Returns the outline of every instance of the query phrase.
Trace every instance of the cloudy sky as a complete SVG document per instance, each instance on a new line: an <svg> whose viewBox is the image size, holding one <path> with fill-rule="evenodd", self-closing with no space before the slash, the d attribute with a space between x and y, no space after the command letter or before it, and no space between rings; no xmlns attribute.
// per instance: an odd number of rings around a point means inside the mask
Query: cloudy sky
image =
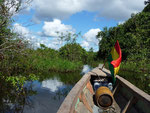
<svg viewBox="0 0 150 113"><path fill-rule="evenodd" d="M137 13L143 10L144 6L144 0L33 0L28 6L28 7L15 16L14 19L16 20L13 26L15 31L23 35L31 42L36 46L39 46L40 43L44 44L49 47L56 49L59 49L64 43L58 38L60 35L59 33L67 34L69 32L73 34L73 33L77 33L81 32L82 37L81 35L77 38L77 42L81 44L81 46L85 48L87 50L89 50L89 48L93 47L96 52L98 49L98 44L99 40L97 40L95 36L96 36L99 31L103 30L104 27L112 27L124 22L125 21L129 18L130 18L131 13Z"/></svg>

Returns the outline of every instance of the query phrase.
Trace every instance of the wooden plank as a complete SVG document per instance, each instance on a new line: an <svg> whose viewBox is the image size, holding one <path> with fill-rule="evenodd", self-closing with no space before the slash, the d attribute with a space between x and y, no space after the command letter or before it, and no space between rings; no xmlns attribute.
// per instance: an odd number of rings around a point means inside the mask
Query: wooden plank
<svg viewBox="0 0 150 113"><path fill-rule="evenodd" d="M56 112L59 113L72 113L74 112L74 108L77 100L83 89L89 80L90 80L91 76L91 75L106 76L108 75L104 72L108 71L104 69L102 70L98 69L100 68L95 68L90 72L89 72L82 77L78 83L77 81L77 83L72 89L67 96L61 105L58 111ZM103 71L104 70L106 71Z"/></svg>
<svg viewBox="0 0 150 113"><path fill-rule="evenodd" d="M80 96L79 95L80 100L91 113L93 112L92 108L91 107L87 101L85 95L83 91Z"/></svg>
<svg viewBox="0 0 150 113"><path fill-rule="evenodd" d="M115 108L115 112L113 113L121 113L121 109L115 100L114 101L112 107Z"/></svg>
<svg viewBox="0 0 150 113"><path fill-rule="evenodd" d="M104 70L102 70L97 67L98 68L94 68L92 71L88 72L89 74L97 76L104 76L102 77L110 76L110 75L109 71L104 68L102 69Z"/></svg>
<svg viewBox="0 0 150 113"><path fill-rule="evenodd" d="M76 102L83 89L89 80L90 80L91 76L91 75L102 76L110 76L110 72L107 69L103 68L103 70L98 69L100 68L96 68L94 69L90 72L89 72L83 76L80 80L72 89L69 93L60 107L57 113L73 113ZM132 93L134 97L143 101L149 105L150 105L150 95L147 94L129 82L123 78L117 75L116 74L116 78L118 79L119 84L115 90L114 93L116 93L120 86L125 88L130 92ZM132 103L132 98L127 104L124 111L130 110L129 109L130 107L133 102Z"/></svg>
<svg viewBox="0 0 150 113"><path fill-rule="evenodd" d="M113 89L113 94L114 96L115 92L118 92L120 88L119 89L119 84L118 82L114 90Z"/></svg>
<svg viewBox="0 0 150 113"><path fill-rule="evenodd" d="M126 113L129 109L130 111L130 109L134 103L135 104L137 101L137 99L136 98L132 96L131 98L126 105L122 112L122 113Z"/></svg>
<svg viewBox="0 0 150 113"><path fill-rule="evenodd" d="M128 108L131 104L131 102L133 98L133 96L128 102L122 112L122 113L126 113L126 112Z"/></svg>
<svg viewBox="0 0 150 113"><path fill-rule="evenodd" d="M138 99L142 100L143 101L149 105L150 105L150 95L149 95L135 86L123 78L117 75L116 76L116 77L119 81L122 86L123 87L127 88L129 91L130 93L131 91L132 95Z"/></svg>
<svg viewBox="0 0 150 113"><path fill-rule="evenodd" d="M81 93L83 89L86 85L89 80L90 80L91 75L87 73L87 74L84 75L77 83L72 89L67 96L61 105L58 111L56 112L59 113L73 113L74 111L75 105L79 96Z"/></svg>
<svg viewBox="0 0 150 113"><path fill-rule="evenodd" d="M131 93L135 96L137 97L135 98L138 98L142 100L148 104L150 105L150 95L149 95L135 86L125 79L117 75L116 76L116 77L119 81L120 85L118 86L122 85L121 86L126 88L129 90L130 90ZM108 76L110 73L110 71L105 68L103 68L103 72L107 73Z"/></svg>

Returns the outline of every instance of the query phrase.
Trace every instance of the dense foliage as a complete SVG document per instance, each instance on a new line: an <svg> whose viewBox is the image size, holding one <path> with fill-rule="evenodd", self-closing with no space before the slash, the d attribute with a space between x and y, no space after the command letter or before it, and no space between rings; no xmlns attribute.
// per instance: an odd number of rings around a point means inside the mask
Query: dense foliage
<svg viewBox="0 0 150 113"><path fill-rule="evenodd" d="M103 28L105 29L97 34L98 38L102 37L102 39L99 44L99 56L107 57L109 54L111 48L118 39L120 46L122 50L123 55L123 61L131 60L132 61L141 62L142 60L143 64L143 65L150 60L150 12L148 11L149 5L140 13L136 14L132 14L130 19L128 20L123 24L121 24L116 27L112 27L108 29L109 28Z"/></svg>
<svg viewBox="0 0 150 113"><path fill-rule="evenodd" d="M69 72L80 71L80 68L81 70L83 64L82 63L81 61L76 61L76 63L70 61L66 59L61 58L60 54L58 50L53 50L55 49L47 48L44 44L45 48L39 48L36 50L31 50L31 49L28 51L30 55L30 61L28 63L32 69L32 70L36 70L40 72L44 71L48 71L63 72Z"/></svg>
<svg viewBox="0 0 150 113"><path fill-rule="evenodd" d="M135 81L139 80L142 81L147 84L145 88L147 89L146 91L148 92L150 88L150 51L150 4L148 4L144 9L142 12L136 14L132 14L130 19L129 19L122 24L118 25L115 27L107 28L106 26L102 31L98 33L97 37L102 39L99 43L99 51L98 53L99 57L104 58L102 59L107 58L110 53L110 52L116 41L117 39L119 42L120 46L122 50L122 58L123 62L121 66L121 70L123 70L131 72L137 72L141 73L140 76L134 75ZM124 75L122 71L119 74L126 78L130 81L132 82L133 78L133 76L127 77L129 76ZM136 85L140 88L139 84L134 84ZM138 82L133 82L136 83Z"/></svg>
<svg viewBox="0 0 150 113"><path fill-rule="evenodd" d="M84 58L85 60L87 56L86 55L86 51L79 45L81 44L73 43L71 44L67 44L59 49L60 55L63 59L66 59L70 61L84 61Z"/></svg>
<svg viewBox="0 0 150 113"><path fill-rule="evenodd" d="M102 39L99 44L99 50L98 54L91 49L87 51L80 46L80 44L76 43L76 38L81 34L73 34L61 35L60 39L65 45L58 50L55 50L47 47L43 44L40 45L40 48L35 49L31 48L28 42L24 40L24 37L12 31L12 25L11 27L13 21L11 17L20 10L21 3L20 0L0 0L0 62L0 113L9 112L13 110L20 113L25 104L28 104L27 97L35 93L31 87L25 88L24 85L27 81L39 80L43 80L43 77L41 73L48 73L53 71L62 73L80 71L84 64L88 64L94 67L99 64L99 58L103 59L107 57L110 53L110 51L116 40L118 40L120 44L122 51L123 55L123 61L121 69L120 75L131 81L130 77L124 75L122 71L127 69L128 72L132 71L141 72L145 73L142 75L134 76L135 84L140 80L144 85L145 91L149 93L150 83L149 85L150 75L150 64L148 63L150 60L150 4L140 13L136 14L132 14L131 18L124 23L119 25L115 27L108 28L104 28L101 32L98 33L97 37ZM72 75L71 77L67 75L67 78L71 78L69 83L74 84L71 80L73 79L79 80L80 78L76 79L78 76ZM14 12L10 12L10 6L15 8ZM61 79L67 83L65 80L66 78L62 76ZM143 87L138 86L142 89Z"/></svg>
<svg viewBox="0 0 150 113"><path fill-rule="evenodd" d="M47 47L43 44L40 45L41 47L35 50L33 49L28 49L28 51L27 52L30 57L26 62L27 66L30 67L30 72L34 70L41 72L42 71L48 71L63 72L70 72L81 71L82 68L84 64L88 64L94 66L96 65L97 66L99 62L97 61L96 57L97 53L92 51L87 51L81 47L78 43L68 43L70 44L66 44L59 49L60 50L55 50Z"/></svg>
<svg viewBox="0 0 150 113"><path fill-rule="evenodd" d="M28 68L26 67L25 62L28 59L27 54L25 51L27 48L28 44L27 42L23 40L23 37L13 32L11 28L13 28L11 26L13 21L11 18L13 15L19 11L20 3L20 1L16 0L0 0L0 112L3 113L9 112L11 107L14 110L19 112L27 102L26 99L27 94L29 95L35 93L30 90L26 90L23 86L26 81L29 81L37 79L36 78L33 74L27 71ZM15 10L13 11L12 12L12 7Z"/></svg>
<svg viewBox="0 0 150 113"><path fill-rule="evenodd" d="M12 27L13 20L11 18L13 15L17 13L20 9L21 4L20 0L0 0L0 55L0 112L4 113L7 112L23 112L22 110L26 104L29 104L27 97L35 93L32 89L32 87L24 87L27 82L39 79L40 81L43 77L44 76L40 73L48 73L53 71L56 72L71 72L80 71L82 68L84 63L87 63L88 52L82 48L79 44L76 43L76 38L79 34L73 34L73 35L69 33L66 35L61 36L60 39L66 43L63 47L58 50L55 50L47 47L43 44L41 44L40 48L35 49L31 48L30 44L26 41L24 37L18 34L13 32ZM14 12L10 12L11 8L13 8ZM74 74L71 78L77 78ZM62 77L63 80L66 77ZM71 82L72 84L71 79L70 79L70 84ZM93 51L92 54L94 53Z"/></svg>

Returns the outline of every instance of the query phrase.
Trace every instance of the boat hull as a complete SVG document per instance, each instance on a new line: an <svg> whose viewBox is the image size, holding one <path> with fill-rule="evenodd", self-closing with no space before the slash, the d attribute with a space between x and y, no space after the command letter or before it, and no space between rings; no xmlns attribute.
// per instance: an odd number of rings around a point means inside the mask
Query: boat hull
<svg viewBox="0 0 150 113"><path fill-rule="evenodd" d="M95 111L95 106L97 107L95 99L95 95L93 79L101 77L108 78L108 80L111 76L110 77L110 72L106 69L100 70L102 69L96 68L89 72L82 77L72 89L67 96L60 107L57 113L94 113ZM111 107L115 109L113 109L113 112L120 113L120 112L125 113L150 113L150 96L123 78L117 75L116 78L116 84L112 91L114 99L113 103ZM101 109L102 111L104 110L102 109Z"/></svg>

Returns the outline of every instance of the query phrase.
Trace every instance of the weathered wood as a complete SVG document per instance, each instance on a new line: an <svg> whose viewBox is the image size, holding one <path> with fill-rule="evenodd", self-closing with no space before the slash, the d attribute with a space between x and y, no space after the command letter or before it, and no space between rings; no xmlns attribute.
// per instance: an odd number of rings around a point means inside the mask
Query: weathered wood
<svg viewBox="0 0 150 113"><path fill-rule="evenodd" d="M109 71L104 68L102 69L104 70L100 70L99 68L95 68L90 72L89 72L82 77L82 79L80 79L80 81L74 86L65 99L57 112L58 113L72 113L74 110L75 105L77 100L83 89L90 79L91 77L91 75L99 76L103 76L106 77L109 73Z"/></svg>
<svg viewBox="0 0 150 113"><path fill-rule="evenodd" d="M122 86L123 87L127 88L132 94L132 95L138 99L142 100L143 101L149 105L150 105L150 95L146 94L146 93L135 86L129 82L125 79L117 75L116 74L116 78L120 81L119 82Z"/></svg>
<svg viewBox="0 0 150 113"><path fill-rule="evenodd" d="M90 75L100 76L107 77L105 76L110 76L110 72L106 69L104 67L102 71L101 69L97 67L98 68L94 68L92 71L88 72Z"/></svg>
<svg viewBox="0 0 150 113"><path fill-rule="evenodd" d="M90 79L91 75L87 73L88 74L86 74L82 77L83 78L78 81L80 82L76 82L78 83L74 86L65 99L57 112L58 113L73 113L76 102L79 96L79 93L80 95L82 91L85 86Z"/></svg>
<svg viewBox="0 0 150 113"><path fill-rule="evenodd" d="M116 91L117 93L117 89L119 92L119 83L118 83L113 91L113 95L114 95Z"/></svg>
<svg viewBox="0 0 150 113"><path fill-rule="evenodd" d="M122 113L126 113L127 109L128 109L129 105L132 105L130 104L133 98L133 96L128 102L124 108L122 112Z"/></svg>
<svg viewBox="0 0 150 113"><path fill-rule="evenodd" d="M86 109L87 109L92 113L93 112L92 109L87 101L86 97L85 96L84 92L83 91L79 97L81 102L85 105Z"/></svg>
<svg viewBox="0 0 150 113"><path fill-rule="evenodd" d="M72 89L69 93L60 107L57 113L71 113L75 112L75 106L77 102L77 100L83 91L83 89L87 88L91 94L93 94L92 87L89 83L90 79L91 79L91 75L94 76L101 76L103 77L110 76L110 71L106 70L108 69L103 68L103 70L99 69L100 68L96 68L89 72L83 76L80 80ZM117 84L117 85L113 92L113 93L115 97L120 90L120 88L125 88L129 92L132 94L133 98L130 98L132 99L128 101L126 105L123 105L124 108L123 111L124 112L128 111L137 100L141 100L149 106L150 106L150 95L147 94L129 82L123 78L117 75L116 74ZM90 112L91 110L87 104L87 103L82 104L84 103L79 102L82 106L86 104L88 107L88 111ZM118 112L120 109L118 105L117 110ZM87 108L86 106L83 107ZM115 104L115 99L114 102ZM80 110L79 108L78 110ZM117 106L117 103L116 104Z"/></svg>
<svg viewBox="0 0 150 113"><path fill-rule="evenodd" d="M91 84L90 81L89 81L86 86L88 90L89 90L92 95L94 95L94 92Z"/></svg>
<svg viewBox="0 0 150 113"><path fill-rule="evenodd" d="M115 99L112 106L113 107L115 108L115 113L120 113L121 111L120 107L119 106L116 102Z"/></svg>
<svg viewBox="0 0 150 113"><path fill-rule="evenodd" d="M137 99L136 98L132 96L131 98L126 105L123 110L122 113L126 113L129 109L130 111L130 109L134 103L135 104L137 101Z"/></svg>

